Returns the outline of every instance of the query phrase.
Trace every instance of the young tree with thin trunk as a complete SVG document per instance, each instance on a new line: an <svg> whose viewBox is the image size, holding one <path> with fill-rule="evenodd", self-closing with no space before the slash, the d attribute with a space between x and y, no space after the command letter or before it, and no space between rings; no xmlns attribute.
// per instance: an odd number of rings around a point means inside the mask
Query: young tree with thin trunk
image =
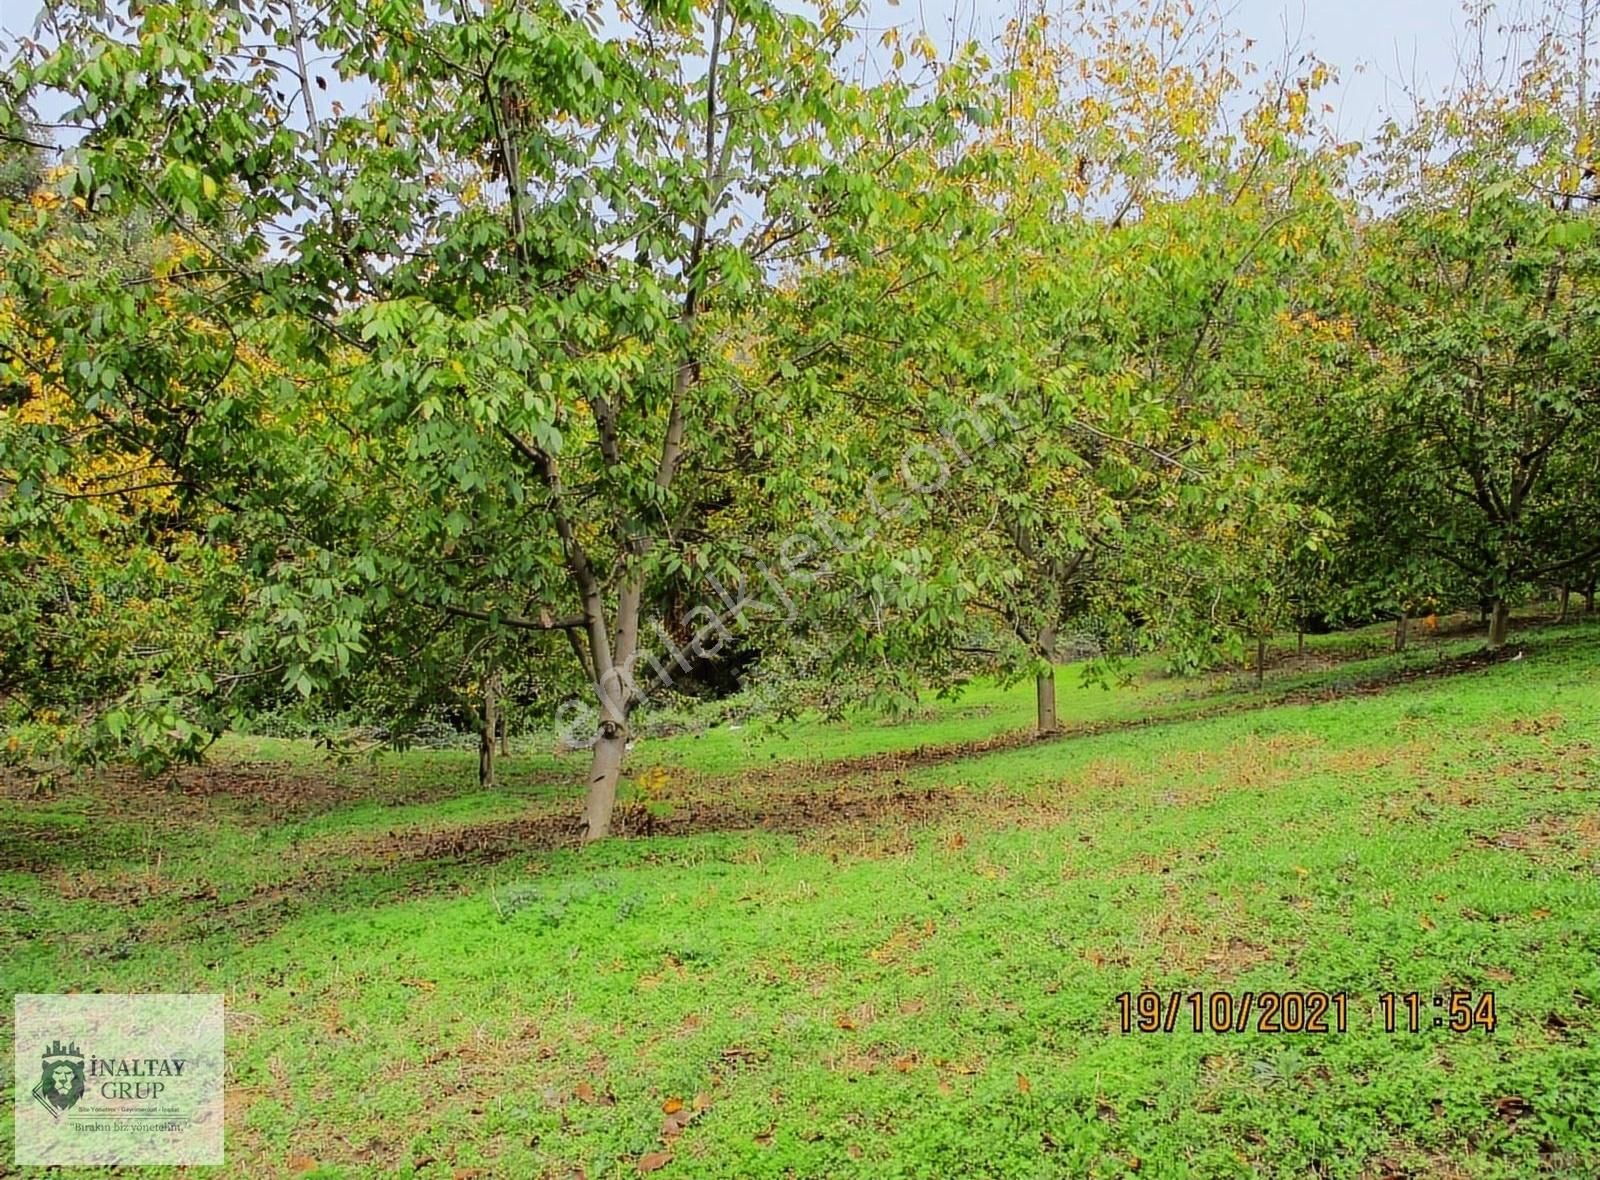
<svg viewBox="0 0 1600 1180"><path fill-rule="evenodd" d="M1318 246L1328 165L1306 107L1327 72L1311 62L1304 77L1279 76L1263 87L1240 128L1231 41L1223 25L1173 4L1134 6L1092 5L1069 33L1044 22L1019 21L1007 34L1002 114L965 152L969 175L959 199L933 205L952 233L911 275L876 270L856 277L865 293L840 306L874 308L840 323L805 311L829 381L872 410L856 432L916 469L915 492L899 491L884 527L847 584L870 586L872 629L838 649L854 664L917 687L967 673L978 654L1006 675L1032 678L1039 733L1057 729L1056 666L1060 659L1106 654L1102 640L1149 642L1175 614L1139 611L1124 555L1139 544L1141 574L1160 580L1154 519L1170 515L1180 497L1194 516L1216 501L1211 483L1256 463L1241 427L1254 371L1289 277ZM905 232L917 230L928 204L908 208Z"/></svg>

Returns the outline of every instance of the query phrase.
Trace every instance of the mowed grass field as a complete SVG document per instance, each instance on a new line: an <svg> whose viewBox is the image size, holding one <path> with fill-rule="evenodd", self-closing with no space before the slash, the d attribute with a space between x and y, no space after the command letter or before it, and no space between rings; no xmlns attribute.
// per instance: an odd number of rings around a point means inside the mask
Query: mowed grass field
<svg viewBox="0 0 1600 1180"><path fill-rule="evenodd" d="M294 743L233 739L213 766L155 783L110 778L39 793L15 779L0 798L0 1061L11 1086L10 994L20 991L222 991L228 999L228 1164L194 1173L231 1176L628 1177L1138 1177L1452 1178L1600 1176L1600 621L1516 630L1517 659L1477 664L1474 636L1421 637L1405 656L1385 655L1386 629L1315 639L1304 658L1282 650L1261 694L1242 676L1183 682L1151 674L1109 691L1060 676L1065 736L1045 743L1007 739L1030 723L1031 687L979 687L908 719L717 729L638 744L624 837L582 850L569 844L582 761L542 754L509 759L496 791L478 790L472 753L427 751L334 767ZM1118 993L1346 992L1347 1032L1193 1032L1187 1006L1171 1032L1122 1032ZM1434 1029L1432 1000L1456 989L1495 995L1495 1031ZM1424 1028L1384 1031L1379 994L1420 992Z"/></svg>

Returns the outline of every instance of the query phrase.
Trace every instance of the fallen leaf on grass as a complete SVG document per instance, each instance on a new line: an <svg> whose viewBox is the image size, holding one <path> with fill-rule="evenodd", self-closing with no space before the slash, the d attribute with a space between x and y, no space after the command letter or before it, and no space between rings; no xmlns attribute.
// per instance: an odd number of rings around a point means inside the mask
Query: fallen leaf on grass
<svg viewBox="0 0 1600 1180"><path fill-rule="evenodd" d="M660 1135L663 1141L669 1143L679 1135L690 1124L711 1106L710 1095L702 1092L696 1095L692 1106L686 1107L682 1099L670 1096L662 1106L666 1116L663 1122Z"/></svg>
<svg viewBox="0 0 1600 1180"><path fill-rule="evenodd" d="M1023 1074L1019 1072L1016 1076L1016 1082L1018 1091L1023 1094L1027 1094L1031 1092L1031 1081Z"/></svg>
<svg viewBox="0 0 1600 1180"><path fill-rule="evenodd" d="M287 1162L287 1167L292 1174L300 1174L314 1170L318 1165L314 1158L303 1155L289 1155Z"/></svg>
<svg viewBox="0 0 1600 1180"><path fill-rule="evenodd" d="M1534 1107L1530 1101L1520 1095L1508 1095L1498 1098L1494 1105L1497 1114L1506 1121L1513 1123L1519 1119L1531 1116L1534 1112Z"/></svg>
<svg viewBox="0 0 1600 1180"><path fill-rule="evenodd" d="M617 1103L615 1096L609 1093L599 1094L589 1082L585 1081L577 1084L574 1090L574 1096L587 1104L596 1105L613 1106Z"/></svg>
<svg viewBox="0 0 1600 1180"><path fill-rule="evenodd" d="M661 1151L649 1153L641 1157L637 1164L638 1171L642 1174L648 1174L666 1166L673 1158L670 1152Z"/></svg>

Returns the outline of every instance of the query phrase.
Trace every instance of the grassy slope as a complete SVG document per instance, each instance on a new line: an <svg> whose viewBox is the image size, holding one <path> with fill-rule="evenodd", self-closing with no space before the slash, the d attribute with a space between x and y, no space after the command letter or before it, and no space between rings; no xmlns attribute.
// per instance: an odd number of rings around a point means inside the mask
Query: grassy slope
<svg viewBox="0 0 1600 1180"><path fill-rule="evenodd" d="M518 762L502 791L464 790L466 758L421 754L329 781L299 764L254 769L283 789L191 798L153 790L0 799L0 931L5 990L222 990L228 993L232 1068L228 1174L421 1175L632 1176L641 1157L669 1150L664 1176L1124 1176L1305 1177L1600 1175L1600 817L1600 628L1535 632L1526 660L1324 704L1292 705L1049 743L860 779L886 802L864 819L795 836L727 831L520 855L426 838L570 804L549 758ZM913 731L805 723L784 737L726 733L649 744L642 761L709 772L971 739L1027 722L1025 686L935 711ZM1348 1034L1120 1034L1114 996L1141 988L1348 990ZM1375 1025L1377 992L1494 989L1502 1025L1496 1033L1385 1033ZM1175 681L1062 694L1067 719L1192 711L1216 704ZM892 795L946 791L932 820L906 821ZM706 1107L678 1134L664 1136L664 1103ZM1348 682L1349 666L1276 678ZM733 782L700 778L681 793L720 791Z"/></svg>

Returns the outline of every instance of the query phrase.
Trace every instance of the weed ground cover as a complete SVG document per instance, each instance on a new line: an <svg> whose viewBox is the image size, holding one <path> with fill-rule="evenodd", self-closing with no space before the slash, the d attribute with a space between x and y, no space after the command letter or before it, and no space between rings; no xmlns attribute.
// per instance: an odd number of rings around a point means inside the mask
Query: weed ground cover
<svg viewBox="0 0 1600 1180"><path fill-rule="evenodd" d="M786 729L686 734L637 748L633 814L651 833L582 850L565 846L580 764L538 752L511 759L496 791L477 790L466 753L416 752L368 766L328 767L291 743L230 742L220 763L168 783L64 783L42 795L10 782L0 803L0 942L5 990L224 991L229 1014L228 1176L947 1176L1468 1178L1600 1176L1600 627L1530 628L1518 658L1482 667L1457 660L1473 640L1448 636L1395 658L1376 632L1315 642L1305 662L1286 651L1259 698L1239 676L1203 685L1153 675L1109 692L1063 680L1064 739L961 750L1028 724L1028 689L983 688L900 726L806 720ZM1346 994L1346 1032L1192 1032L1186 1005L1173 1032L1122 1032L1118 994L1322 992ZM1432 1000L1456 989L1495 996L1495 1030L1434 1029ZM1424 1027L1384 1030L1379 996L1419 995Z"/></svg>

